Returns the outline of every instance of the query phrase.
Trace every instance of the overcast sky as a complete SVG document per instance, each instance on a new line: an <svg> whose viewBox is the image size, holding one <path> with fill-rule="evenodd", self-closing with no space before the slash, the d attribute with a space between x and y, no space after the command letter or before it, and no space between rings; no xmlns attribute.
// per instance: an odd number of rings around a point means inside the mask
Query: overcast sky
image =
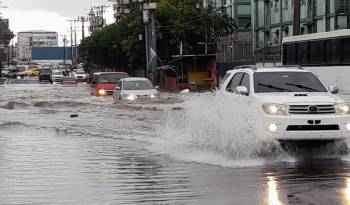
<svg viewBox="0 0 350 205"><path fill-rule="evenodd" d="M55 31L62 35L66 35L70 36L70 23L65 20L76 19L80 16L86 16L89 8L92 6L107 5L111 6L111 3L106 0L2 0L2 7L7 6L8 8L2 9L3 18L9 18L10 22L10 29L16 33L20 31L33 30L46 30ZM110 7L105 14L108 23L113 23L113 12ZM80 40L81 32L81 25L79 23L78 40ZM62 36L60 38L60 44L62 44Z"/></svg>

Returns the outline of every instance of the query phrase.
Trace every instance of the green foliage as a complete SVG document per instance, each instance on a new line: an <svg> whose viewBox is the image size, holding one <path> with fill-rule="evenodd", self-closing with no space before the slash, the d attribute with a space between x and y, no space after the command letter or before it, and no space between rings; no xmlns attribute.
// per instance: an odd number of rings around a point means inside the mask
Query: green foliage
<svg viewBox="0 0 350 205"><path fill-rule="evenodd" d="M158 36L158 52L164 59L168 59L172 55L179 54L179 48L180 42L183 42L183 54L203 54L205 51L204 43L208 43L208 45L213 45L211 51L213 54L215 51L215 42L217 41L218 37L227 35L233 32L235 28L232 19L227 16L223 16L216 12L211 7L206 9L201 6L201 0L160 0L158 4L157 15L156 17L158 26L157 32ZM197 44L202 42L202 45Z"/></svg>
<svg viewBox="0 0 350 205"><path fill-rule="evenodd" d="M133 67L137 65L143 64L144 60L143 61L144 51L143 42L139 40L139 34L142 34L143 30L142 17L136 10L132 10L130 17L115 24L111 24L100 30L95 32L90 36L82 41L79 50L79 55L84 63L98 65L120 69L124 69L128 67Z"/></svg>
<svg viewBox="0 0 350 205"><path fill-rule="evenodd" d="M235 28L232 19L227 16L220 15L211 8L206 9L200 6L200 0L159 0L157 6L156 15L157 37L157 53L163 59L170 59L172 55L178 55L180 42L183 42L183 54L197 54L204 53L204 45L199 45L198 42L206 42L209 44L214 44L219 36L223 36L232 33ZM94 33L83 41L80 47L79 52L82 59L86 63L118 68L134 67L145 64L144 41L139 41L139 35L144 35L144 26L142 20L142 13L136 5L131 11L127 18L115 24L110 25L101 30Z"/></svg>

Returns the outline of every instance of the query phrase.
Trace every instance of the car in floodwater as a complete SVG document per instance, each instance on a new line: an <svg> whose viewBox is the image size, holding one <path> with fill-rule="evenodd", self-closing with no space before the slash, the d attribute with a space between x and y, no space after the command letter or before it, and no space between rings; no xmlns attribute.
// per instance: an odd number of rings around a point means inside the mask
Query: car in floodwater
<svg viewBox="0 0 350 205"><path fill-rule="evenodd" d="M156 98L158 93L158 92L149 79L145 78L125 78L120 80L119 86L117 86L113 94L113 97L115 101L116 101L124 100L133 101L139 98Z"/></svg>
<svg viewBox="0 0 350 205"><path fill-rule="evenodd" d="M62 71L58 70L53 70L51 76L51 82L52 82L56 83L54 82L62 83L63 79L64 76Z"/></svg>
<svg viewBox="0 0 350 205"><path fill-rule="evenodd" d="M50 81L48 82L52 83L51 74L52 74L52 70L48 68L44 68L40 70L38 78L39 78L39 82L46 81Z"/></svg>
<svg viewBox="0 0 350 205"><path fill-rule="evenodd" d="M280 142L302 142L309 143L342 141L350 137L350 108L346 101L336 95L339 89L333 85L328 88L321 82L317 76L299 66L291 67L257 68L254 66L241 66L227 72L223 80L219 87L219 92L224 95L232 96L237 99L238 104L236 106L248 112L253 112L256 120L254 127L256 134L271 138ZM235 116L238 118L242 116Z"/></svg>
<svg viewBox="0 0 350 205"><path fill-rule="evenodd" d="M85 70L81 70L77 69L73 71L73 75L76 80L80 82L86 82L87 78L87 76L85 72L83 71Z"/></svg>
<svg viewBox="0 0 350 205"><path fill-rule="evenodd" d="M129 77L129 74L124 72L102 72L98 73L94 73L92 77L91 84L91 95L93 95L99 97L110 95L113 95L114 91L121 79Z"/></svg>

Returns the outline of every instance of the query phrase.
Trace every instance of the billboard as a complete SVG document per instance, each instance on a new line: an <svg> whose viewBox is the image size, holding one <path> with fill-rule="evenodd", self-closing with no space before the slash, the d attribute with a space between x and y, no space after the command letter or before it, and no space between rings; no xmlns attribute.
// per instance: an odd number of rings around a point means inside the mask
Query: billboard
<svg viewBox="0 0 350 205"><path fill-rule="evenodd" d="M72 58L72 56L71 47L33 47L32 50L32 60L68 60Z"/></svg>

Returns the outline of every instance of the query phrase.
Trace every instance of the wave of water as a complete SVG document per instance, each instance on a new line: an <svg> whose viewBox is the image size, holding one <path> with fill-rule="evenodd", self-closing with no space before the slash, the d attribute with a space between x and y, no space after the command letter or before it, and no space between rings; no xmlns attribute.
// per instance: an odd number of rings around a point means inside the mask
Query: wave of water
<svg viewBox="0 0 350 205"><path fill-rule="evenodd" d="M164 119L164 124L159 128L161 138L155 140L153 148L157 151L163 153L168 154L180 160L190 161L227 166L257 166L276 161L287 161L294 160L287 156L278 143L255 132L254 125L257 119L254 116L254 109L248 110L243 110L239 107L240 99L235 99L229 96L224 96L217 94L207 93L188 96L188 99L182 105L182 109L169 109L165 112Z"/></svg>

